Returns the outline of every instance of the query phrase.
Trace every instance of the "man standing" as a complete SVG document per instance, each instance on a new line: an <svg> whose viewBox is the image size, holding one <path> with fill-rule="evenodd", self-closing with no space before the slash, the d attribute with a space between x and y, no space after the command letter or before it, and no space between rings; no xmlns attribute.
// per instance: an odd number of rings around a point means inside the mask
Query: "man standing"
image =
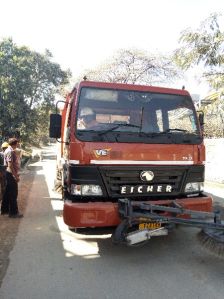
<svg viewBox="0 0 224 299"><path fill-rule="evenodd" d="M17 157L15 150L16 149L18 144L18 140L15 138L10 138L8 142L9 145L7 149L5 150L4 155L5 160L6 164L6 179L7 183L5 193L3 197L1 208L1 214L9 214L9 217L14 218L20 218L24 216L18 212L18 206L17 201L18 191L19 173L18 175L19 167Z"/></svg>
<svg viewBox="0 0 224 299"><path fill-rule="evenodd" d="M7 142L4 142L1 147L2 149L2 151L0 153L0 203L3 199L3 196L5 191L6 185L6 165L4 157L4 152L7 148L9 146Z"/></svg>

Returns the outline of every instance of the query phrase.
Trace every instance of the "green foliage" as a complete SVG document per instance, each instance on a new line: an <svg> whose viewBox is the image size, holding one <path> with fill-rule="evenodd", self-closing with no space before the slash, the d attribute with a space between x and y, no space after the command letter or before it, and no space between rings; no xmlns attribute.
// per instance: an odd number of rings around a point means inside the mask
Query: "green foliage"
<svg viewBox="0 0 224 299"><path fill-rule="evenodd" d="M224 96L223 92L224 90L220 90L220 92L218 92L214 93L207 97L208 102L207 105L202 105L201 109L199 110L203 110L205 117L205 121L204 130L205 136L210 138L212 137L219 138L223 138L224 136Z"/></svg>
<svg viewBox="0 0 224 299"><path fill-rule="evenodd" d="M104 63L100 65L94 70L86 70L85 74L88 80L92 80L108 82L128 83L135 84L156 84L165 82L173 80L181 75L173 62L171 58L163 55L155 55L143 52L139 50L133 49L128 50L121 50L117 51L114 56Z"/></svg>
<svg viewBox="0 0 224 299"><path fill-rule="evenodd" d="M61 86L67 83L70 75L70 71L63 71L58 63L52 62L52 55L47 49L43 55L35 52L24 46L19 47L13 43L12 39L4 39L0 44L0 128L0 136L7 137L14 134L15 131L19 132L23 142L32 142L32 138L39 139L38 131L42 134L47 134L48 126L49 112L52 107L54 102L55 94L60 93Z"/></svg>
<svg viewBox="0 0 224 299"><path fill-rule="evenodd" d="M224 45L224 32L220 30L218 21L219 15L217 14L213 14L208 18L202 22L200 26L197 30L193 30L189 28L181 33L180 41L181 47L175 51L174 59L179 66L183 69L188 69L193 66L198 65L202 66L205 70L203 75L208 82L212 87L217 89L223 85L224 81L224 51L223 53Z"/></svg>
<svg viewBox="0 0 224 299"><path fill-rule="evenodd" d="M219 17L222 15L215 14L211 14L207 19L202 22L198 29L194 30L190 29L189 28L182 32L180 39L181 47L175 51L174 59L181 68L186 70L197 65L198 65L204 69L203 76L204 78L214 90L218 90L220 94L216 99L211 101L211 103L201 108L205 113L205 124L204 129L206 137L224 137L224 108L222 92L222 88L224 84L224 31L221 30L219 24Z"/></svg>

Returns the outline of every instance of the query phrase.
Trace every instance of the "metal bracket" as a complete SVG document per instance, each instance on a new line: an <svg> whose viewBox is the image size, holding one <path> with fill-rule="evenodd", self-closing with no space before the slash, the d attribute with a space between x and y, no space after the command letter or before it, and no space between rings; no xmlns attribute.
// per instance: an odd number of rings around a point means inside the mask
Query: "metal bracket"
<svg viewBox="0 0 224 299"><path fill-rule="evenodd" d="M224 224L221 219L220 211L210 212L205 212L186 209L182 207L174 201L172 206L154 205L154 204L138 202L133 202L126 198L118 200L120 217L128 220L129 225L139 220L139 224L144 218L144 221L156 221L164 223L182 224L183 225L201 228L210 228L218 230L224 230ZM190 218L183 218L178 215L186 215ZM164 215L163 211L168 213L172 216Z"/></svg>

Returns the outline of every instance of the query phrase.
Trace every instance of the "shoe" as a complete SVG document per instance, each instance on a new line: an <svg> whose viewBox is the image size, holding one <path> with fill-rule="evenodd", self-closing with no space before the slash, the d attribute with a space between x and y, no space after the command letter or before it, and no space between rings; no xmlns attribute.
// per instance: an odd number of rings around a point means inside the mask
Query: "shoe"
<svg viewBox="0 0 224 299"><path fill-rule="evenodd" d="M1 212L1 215L8 215L10 213L8 212Z"/></svg>
<svg viewBox="0 0 224 299"><path fill-rule="evenodd" d="M10 213L9 218L22 218L23 216L23 214L11 214Z"/></svg>

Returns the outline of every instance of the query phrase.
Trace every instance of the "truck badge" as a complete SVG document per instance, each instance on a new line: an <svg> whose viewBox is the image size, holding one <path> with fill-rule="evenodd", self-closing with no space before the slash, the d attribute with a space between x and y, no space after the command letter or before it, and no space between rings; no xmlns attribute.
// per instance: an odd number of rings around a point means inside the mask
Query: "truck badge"
<svg viewBox="0 0 224 299"><path fill-rule="evenodd" d="M95 152L94 153L96 157L105 156L106 156L110 153L108 152L112 149L97 149L93 151Z"/></svg>
<svg viewBox="0 0 224 299"><path fill-rule="evenodd" d="M152 181L154 177L154 173L151 171L143 171L140 173L140 177L142 181Z"/></svg>

